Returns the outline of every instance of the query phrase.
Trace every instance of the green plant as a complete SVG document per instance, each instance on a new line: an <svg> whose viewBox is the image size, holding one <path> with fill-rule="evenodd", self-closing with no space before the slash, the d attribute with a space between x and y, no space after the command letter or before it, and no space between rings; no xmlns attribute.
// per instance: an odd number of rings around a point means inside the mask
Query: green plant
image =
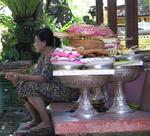
<svg viewBox="0 0 150 136"><path fill-rule="evenodd" d="M40 12L40 9L42 2L41 0L12 0L14 1L10 0L0 0L3 3L11 10L13 17L16 23L17 22L21 22L27 20L25 19L33 18L35 20Z"/></svg>
<svg viewBox="0 0 150 136"><path fill-rule="evenodd" d="M4 4L11 10L12 14L13 20L15 23L15 27L13 27L13 31L15 35L16 39L16 43L14 44L12 43L13 48L9 49L12 50L9 52L14 52L19 54L16 58L12 57L13 55L11 57L14 59L25 60L29 59L33 60L38 58L35 57L37 56L33 49L33 38L34 30L41 25L38 21L38 16L39 18L42 11L42 1L40 0L4 0L0 0L0 2L2 2ZM6 52L5 54L7 54Z"/></svg>
<svg viewBox="0 0 150 136"><path fill-rule="evenodd" d="M147 7L148 5L150 9L150 0L144 0L144 1L147 5Z"/></svg>
<svg viewBox="0 0 150 136"><path fill-rule="evenodd" d="M14 47L16 43L16 38L14 30L16 25L11 16L7 16L4 14L0 14L0 25L3 26L1 38L2 48L1 57L1 61L4 60L17 60L18 58L18 53L16 49Z"/></svg>
<svg viewBox="0 0 150 136"><path fill-rule="evenodd" d="M56 20L46 12L43 12L38 19L38 23L41 24L42 27L49 27L54 31L59 31L59 28L56 24Z"/></svg>
<svg viewBox="0 0 150 136"><path fill-rule="evenodd" d="M1 13L0 16L0 24L3 25L4 28L15 28L15 24L16 26L15 22L14 22L12 17L10 16L8 16L3 13Z"/></svg>

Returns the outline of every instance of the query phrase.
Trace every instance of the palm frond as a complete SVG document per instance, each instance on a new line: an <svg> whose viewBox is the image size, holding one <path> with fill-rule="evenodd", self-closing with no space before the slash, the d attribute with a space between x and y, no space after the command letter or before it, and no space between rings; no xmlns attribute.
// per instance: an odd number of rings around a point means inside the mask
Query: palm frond
<svg viewBox="0 0 150 136"><path fill-rule="evenodd" d="M1 2L5 4L11 11L15 19L16 18L21 18L19 19L24 18L28 18L32 17L35 13L35 12L39 11L37 9L39 5L41 2L41 0L1 0Z"/></svg>

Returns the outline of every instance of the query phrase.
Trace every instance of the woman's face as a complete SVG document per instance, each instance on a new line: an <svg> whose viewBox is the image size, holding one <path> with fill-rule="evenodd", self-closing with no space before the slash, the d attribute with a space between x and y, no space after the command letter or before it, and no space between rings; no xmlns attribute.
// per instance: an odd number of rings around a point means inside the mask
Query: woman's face
<svg viewBox="0 0 150 136"><path fill-rule="evenodd" d="M34 46L37 53L42 53L44 51L45 47L45 42L44 41L42 42L37 35L36 37L35 35L34 42Z"/></svg>

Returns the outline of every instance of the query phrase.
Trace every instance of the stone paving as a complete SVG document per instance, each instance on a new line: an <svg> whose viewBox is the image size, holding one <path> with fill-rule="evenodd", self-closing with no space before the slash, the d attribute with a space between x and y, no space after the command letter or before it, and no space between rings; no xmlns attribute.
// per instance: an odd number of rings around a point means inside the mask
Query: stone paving
<svg viewBox="0 0 150 136"><path fill-rule="evenodd" d="M11 112L7 112L0 115L0 136L12 136L13 134L17 129L20 123L21 122L25 122L23 121L27 120L26 115L24 112L12 111Z"/></svg>

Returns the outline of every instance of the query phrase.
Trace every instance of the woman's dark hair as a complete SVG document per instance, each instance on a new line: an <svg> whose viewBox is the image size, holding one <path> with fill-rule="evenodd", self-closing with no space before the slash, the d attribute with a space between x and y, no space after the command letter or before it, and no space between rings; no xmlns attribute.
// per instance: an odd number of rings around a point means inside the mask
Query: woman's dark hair
<svg viewBox="0 0 150 136"><path fill-rule="evenodd" d="M54 36L54 41L55 47L59 47L57 48L61 47L61 40L59 38L55 37Z"/></svg>
<svg viewBox="0 0 150 136"><path fill-rule="evenodd" d="M41 41L46 41L47 44L45 45L48 46L54 46L52 47L56 46L54 44L54 38L53 33L51 29L46 27L47 28L41 28L36 30L35 32L35 36L38 36Z"/></svg>

